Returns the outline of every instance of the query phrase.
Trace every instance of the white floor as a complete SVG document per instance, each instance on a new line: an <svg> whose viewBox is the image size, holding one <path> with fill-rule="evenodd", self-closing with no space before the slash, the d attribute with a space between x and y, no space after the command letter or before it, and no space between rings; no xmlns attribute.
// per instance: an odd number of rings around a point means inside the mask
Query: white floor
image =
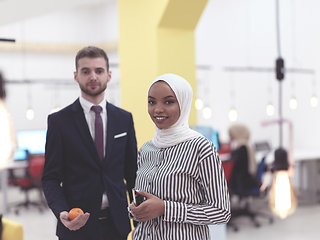
<svg viewBox="0 0 320 240"><path fill-rule="evenodd" d="M230 227L227 228L227 240L246 240L250 239L261 240L320 240L320 203L312 206L299 206L294 214L283 220L276 217L274 218L274 222L271 224L263 218L259 219L261 225L259 228L255 227L251 221L247 218L238 218L233 222L238 226L239 230L236 232ZM51 211L47 209L41 213L33 207L29 209L21 209L19 215L16 215L14 211L9 211L4 217L21 223L24 228L24 240L57 240L55 233L56 220ZM24 195L16 188L10 186L8 193L9 204L13 205L18 201L24 201ZM266 202L260 202L254 206L267 212L268 210L262 206L266 206ZM39 200L39 195L35 192L31 192L31 199Z"/></svg>

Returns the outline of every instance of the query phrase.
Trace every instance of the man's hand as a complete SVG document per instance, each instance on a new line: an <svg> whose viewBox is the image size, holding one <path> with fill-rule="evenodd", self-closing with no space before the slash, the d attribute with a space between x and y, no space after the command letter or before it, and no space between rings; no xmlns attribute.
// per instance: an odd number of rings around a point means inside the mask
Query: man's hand
<svg viewBox="0 0 320 240"><path fill-rule="evenodd" d="M147 200L140 204L137 208L132 202L129 207L130 207L131 213L133 217L137 220L142 222L150 220L156 218L156 217L164 215L165 209L165 205L163 200L151 194L147 193L143 191L138 191L138 193L142 196L146 197Z"/></svg>
<svg viewBox="0 0 320 240"><path fill-rule="evenodd" d="M60 219L61 221L64 225L66 227L70 230L73 231L75 231L79 229L85 225L90 215L89 213L81 214L74 219L75 220L70 220L69 217L69 215L67 211L64 211L60 213Z"/></svg>

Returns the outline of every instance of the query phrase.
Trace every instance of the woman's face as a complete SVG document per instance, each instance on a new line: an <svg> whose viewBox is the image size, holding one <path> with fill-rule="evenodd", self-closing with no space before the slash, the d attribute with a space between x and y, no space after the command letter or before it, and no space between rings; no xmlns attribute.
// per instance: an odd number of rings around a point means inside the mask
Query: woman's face
<svg viewBox="0 0 320 240"><path fill-rule="evenodd" d="M169 127L176 123L180 116L180 110L178 101L173 91L167 83L163 81L158 81L152 85L149 91L148 96L148 112L152 120L156 125L160 129L164 129Z"/></svg>

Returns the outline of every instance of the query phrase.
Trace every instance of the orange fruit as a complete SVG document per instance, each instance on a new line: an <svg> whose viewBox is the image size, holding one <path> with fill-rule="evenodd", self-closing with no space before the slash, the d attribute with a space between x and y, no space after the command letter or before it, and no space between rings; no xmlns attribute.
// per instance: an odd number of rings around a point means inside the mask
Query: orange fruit
<svg viewBox="0 0 320 240"><path fill-rule="evenodd" d="M71 220L75 219L78 215L83 214L84 214L83 210L80 208L74 208L70 210L69 213L69 219Z"/></svg>

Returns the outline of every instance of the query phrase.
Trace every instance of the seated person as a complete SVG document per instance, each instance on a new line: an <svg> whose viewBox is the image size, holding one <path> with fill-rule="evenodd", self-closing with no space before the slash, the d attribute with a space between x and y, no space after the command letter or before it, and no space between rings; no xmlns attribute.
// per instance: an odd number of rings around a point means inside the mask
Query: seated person
<svg viewBox="0 0 320 240"><path fill-rule="evenodd" d="M245 195L245 190L258 187L258 189L261 185L260 181L256 177L256 164L254 156L254 152L249 142L250 134L249 129L245 125L241 124L235 124L229 127L229 135L232 142L233 149L231 153L231 157L234 161L234 165L229 183L229 187L231 194L235 191L240 195Z"/></svg>

